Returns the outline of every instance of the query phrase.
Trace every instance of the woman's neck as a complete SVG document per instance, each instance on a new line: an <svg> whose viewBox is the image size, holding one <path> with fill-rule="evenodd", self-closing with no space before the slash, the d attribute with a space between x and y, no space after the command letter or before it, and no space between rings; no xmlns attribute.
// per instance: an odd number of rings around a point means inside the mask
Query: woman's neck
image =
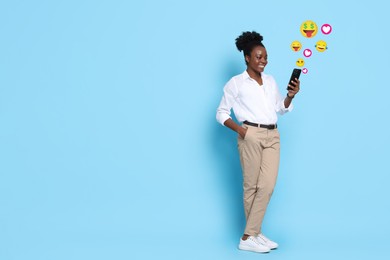
<svg viewBox="0 0 390 260"><path fill-rule="evenodd" d="M248 68L247 67L247 72L251 78L255 80L261 85L262 85L262 80L261 73L259 73Z"/></svg>

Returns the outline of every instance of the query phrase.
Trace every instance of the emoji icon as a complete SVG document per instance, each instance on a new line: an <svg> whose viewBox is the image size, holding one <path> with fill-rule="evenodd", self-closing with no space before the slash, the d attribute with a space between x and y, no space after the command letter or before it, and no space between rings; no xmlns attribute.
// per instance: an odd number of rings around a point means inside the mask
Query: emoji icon
<svg viewBox="0 0 390 260"><path fill-rule="evenodd" d="M315 47L317 51L322 52L323 52L328 49L327 47L327 43L325 41L321 40L320 40L316 43Z"/></svg>
<svg viewBox="0 0 390 260"><path fill-rule="evenodd" d="M311 38L315 36L317 34L318 28L315 22L310 20L308 20L301 24L300 31L303 36L307 38Z"/></svg>
<svg viewBox="0 0 390 260"><path fill-rule="evenodd" d="M332 31L332 26L329 24L324 24L321 26L321 30L323 34L327 35L331 33Z"/></svg>
<svg viewBox="0 0 390 260"><path fill-rule="evenodd" d="M304 65L304 60L301 58L300 58L296 61L296 65L299 67L305 66Z"/></svg>
<svg viewBox="0 0 390 260"><path fill-rule="evenodd" d="M308 69L307 68L303 68L302 71L302 73L307 74L308 73Z"/></svg>
<svg viewBox="0 0 390 260"><path fill-rule="evenodd" d="M303 55L306 57L310 57L312 55L312 51L310 49L306 49L303 51Z"/></svg>
<svg viewBox="0 0 390 260"><path fill-rule="evenodd" d="M298 41L293 41L291 45L292 50L296 52L300 50L302 47L301 43Z"/></svg>

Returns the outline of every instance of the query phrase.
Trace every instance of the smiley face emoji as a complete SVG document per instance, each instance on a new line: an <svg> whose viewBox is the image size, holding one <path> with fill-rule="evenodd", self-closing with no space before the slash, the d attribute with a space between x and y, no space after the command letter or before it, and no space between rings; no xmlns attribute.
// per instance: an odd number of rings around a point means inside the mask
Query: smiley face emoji
<svg viewBox="0 0 390 260"><path fill-rule="evenodd" d="M321 40L320 40L316 43L315 47L317 51L322 52L323 52L328 49L327 47L327 43L325 41Z"/></svg>
<svg viewBox="0 0 390 260"><path fill-rule="evenodd" d="M307 38L311 38L315 36L317 34L318 30L317 24L314 21L308 20L304 22L303 22L300 28L300 31L303 36Z"/></svg>
<svg viewBox="0 0 390 260"><path fill-rule="evenodd" d="M305 62L304 61L302 58L300 58L296 61L296 65L299 67L303 67Z"/></svg>
<svg viewBox="0 0 390 260"><path fill-rule="evenodd" d="M300 50L301 50L302 46L302 44L298 41L293 41L291 45L291 49L296 52Z"/></svg>

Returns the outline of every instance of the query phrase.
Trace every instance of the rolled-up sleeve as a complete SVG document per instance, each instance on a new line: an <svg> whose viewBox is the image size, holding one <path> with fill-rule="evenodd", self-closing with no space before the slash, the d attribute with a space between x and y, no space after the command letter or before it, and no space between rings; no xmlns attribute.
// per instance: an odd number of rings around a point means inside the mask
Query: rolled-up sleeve
<svg viewBox="0 0 390 260"><path fill-rule="evenodd" d="M235 84L234 79L232 79L225 85L224 89L224 93L219 105L217 109L216 118L219 123L223 125L224 125L224 122L230 118L231 118L231 110L235 102L236 92L237 92Z"/></svg>
<svg viewBox="0 0 390 260"><path fill-rule="evenodd" d="M282 115L293 110L293 106L294 108L292 101L288 108L285 107L284 102L285 98L281 96L280 92L277 86L276 87L276 94L277 98L276 111L278 114Z"/></svg>

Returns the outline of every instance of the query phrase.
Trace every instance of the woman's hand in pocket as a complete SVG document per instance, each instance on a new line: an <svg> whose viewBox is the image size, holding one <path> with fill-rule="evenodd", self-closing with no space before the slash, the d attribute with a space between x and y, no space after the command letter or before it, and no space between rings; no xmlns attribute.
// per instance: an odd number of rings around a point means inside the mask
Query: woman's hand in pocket
<svg viewBox="0 0 390 260"><path fill-rule="evenodd" d="M240 137L244 139L246 135L248 129L243 127L240 127L238 131L238 133L240 136Z"/></svg>

